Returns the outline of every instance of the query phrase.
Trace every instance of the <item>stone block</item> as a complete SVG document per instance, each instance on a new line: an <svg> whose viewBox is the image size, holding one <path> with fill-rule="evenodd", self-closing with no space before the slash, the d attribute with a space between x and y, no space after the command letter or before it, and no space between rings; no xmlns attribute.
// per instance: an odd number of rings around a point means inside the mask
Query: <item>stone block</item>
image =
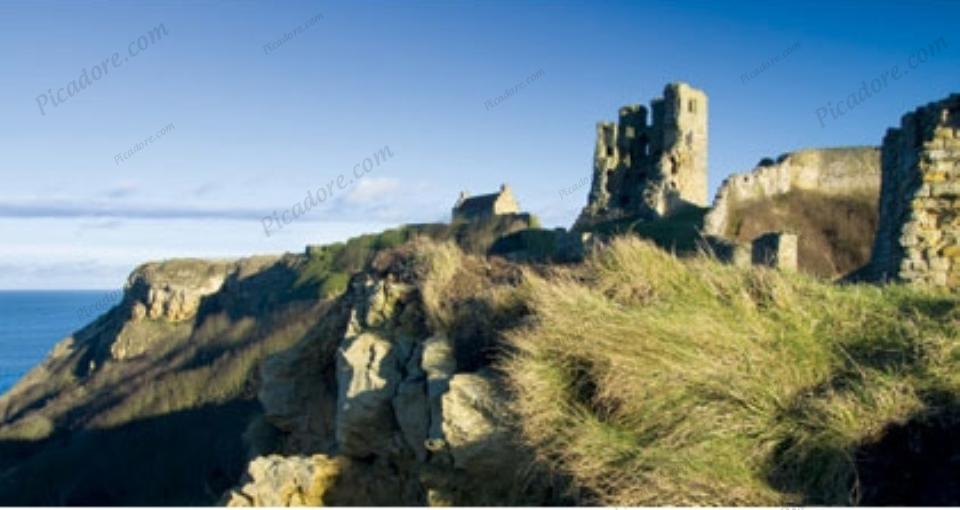
<svg viewBox="0 0 960 510"><path fill-rule="evenodd" d="M779 232L771 232L758 237L752 241L752 260L755 265L764 265L786 271L796 271L798 266L798 236L795 234Z"/></svg>

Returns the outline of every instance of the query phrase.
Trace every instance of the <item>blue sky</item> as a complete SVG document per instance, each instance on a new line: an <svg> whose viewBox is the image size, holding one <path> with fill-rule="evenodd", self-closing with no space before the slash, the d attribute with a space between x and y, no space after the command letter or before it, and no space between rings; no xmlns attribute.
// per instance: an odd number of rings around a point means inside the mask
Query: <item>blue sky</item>
<svg viewBox="0 0 960 510"><path fill-rule="evenodd" d="M568 226L585 202L587 187L561 199L560 192L590 175L595 122L614 119L619 105L649 102L670 81L683 80L705 90L710 98L710 194L728 173L747 171L761 158L804 147L876 144L905 111L960 90L960 40L955 38L960 2L831 2L383 1L320 2L186 1L105 2L0 1L0 113L0 237L0 288L118 288L138 262L179 256L226 257L301 250L305 244L328 242L406 222L444 220L460 189L483 193L509 181L524 206L549 225ZM294 203L387 145L394 156L281 232L265 236L260 218ZM907 67L909 58L941 37L947 46L846 113L821 125L816 110L844 98L894 66ZM59 105L38 107L38 96L65 86L116 53L127 59ZM162 24L167 34L131 57L129 45ZM484 104L541 69L542 75L492 109ZM171 124L175 127L117 164L117 156ZM794 49L751 79L742 78L789 49Z"/></svg>

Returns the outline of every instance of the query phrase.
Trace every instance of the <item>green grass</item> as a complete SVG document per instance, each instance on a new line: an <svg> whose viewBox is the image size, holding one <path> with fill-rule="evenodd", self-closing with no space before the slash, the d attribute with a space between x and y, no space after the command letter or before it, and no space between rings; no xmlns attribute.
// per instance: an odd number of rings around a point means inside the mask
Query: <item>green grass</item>
<svg viewBox="0 0 960 510"><path fill-rule="evenodd" d="M764 269L737 269L699 256L683 261L637 239L619 239L580 268L545 279L528 272L523 299L533 314L528 325L509 334L514 354L501 365L511 379L524 438L543 462L574 478L583 502L610 505L716 505L848 504L858 502L858 453L864 445L879 440L888 426L935 415L943 395L957 395L960 388L960 310L956 296L901 287L839 286Z"/></svg>
<svg viewBox="0 0 960 510"><path fill-rule="evenodd" d="M379 252L399 246L417 237L426 237L439 242L453 241L466 253L483 254L502 237L518 230L540 224L535 217L528 215L505 215L478 222L458 222L451 224L411 224L377 234L370 234L352 238L344 243L336 243L308 250L307 259L301 268L295 287L300 288L316 287L323 298L335 297L346 289L350 276L366 267Z"/></svg>

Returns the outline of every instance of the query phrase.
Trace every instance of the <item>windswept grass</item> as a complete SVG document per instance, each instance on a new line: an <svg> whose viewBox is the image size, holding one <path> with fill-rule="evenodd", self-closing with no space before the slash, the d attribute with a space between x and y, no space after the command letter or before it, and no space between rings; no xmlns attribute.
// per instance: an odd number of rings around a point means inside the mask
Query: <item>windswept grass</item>
<svg viewBox="0 0 960 510"><path fill-rule="evenodd" d="M573 477L585 502L621 505L776 505L792 503L849 504L859 500L858 447L878 439L888 426L936 413L935 395L957 395L960 363L957 297L897 287L833 286L804 276L726 266L704 258L683 261L637 239L620 239L588 261L586 269L547 279L528 273L524 294L533 315L528 325L509 334L514 353L502 366L511 378L524 436L547 464Z"/></svg>

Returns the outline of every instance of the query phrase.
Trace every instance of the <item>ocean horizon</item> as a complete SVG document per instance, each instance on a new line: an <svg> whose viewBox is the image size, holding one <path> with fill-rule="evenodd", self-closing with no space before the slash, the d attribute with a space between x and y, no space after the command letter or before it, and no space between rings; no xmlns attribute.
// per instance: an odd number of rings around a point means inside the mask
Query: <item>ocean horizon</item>
<svg viewBox="0 0 960 510"><path fill-rule="evenodd" d="M4 394L31 369L43 360L54 345L107 311L120 301L120 290L0 290L0 394Z"/></svg>

